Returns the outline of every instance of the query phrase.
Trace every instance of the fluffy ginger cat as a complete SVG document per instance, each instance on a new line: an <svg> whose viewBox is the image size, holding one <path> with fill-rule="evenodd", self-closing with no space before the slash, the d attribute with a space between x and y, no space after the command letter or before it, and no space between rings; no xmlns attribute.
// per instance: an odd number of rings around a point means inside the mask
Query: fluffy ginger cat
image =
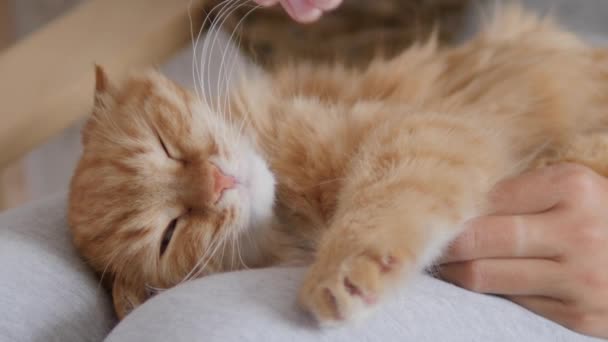
<svg viewBox="0 0 608 342"><path fill-rule="evenodd" d="M167 289L192 278L245 268L287 264L311 264L298 296L299 303L323 325L339 324L366 315L393 289L436 261L467 220L485 213L487 195L497 182L535 166L564 160L584 163L607 175L604 155L608 146L601 132L608 127L608 53L588 46L547 19L536 18L517 7L505 8L475 39L455 48L438 48L434 40L414 46L391 60L377 60L364 70L350 70L340 66L290 65L272 73L244 79L224 100L203 101L155 72L132 75L122 82L111 82L102 69L98 67L94 111L83 131L84 152L71 183L69 221L77 249L110 286L117 315L122 318L159 289Z"/></svg>

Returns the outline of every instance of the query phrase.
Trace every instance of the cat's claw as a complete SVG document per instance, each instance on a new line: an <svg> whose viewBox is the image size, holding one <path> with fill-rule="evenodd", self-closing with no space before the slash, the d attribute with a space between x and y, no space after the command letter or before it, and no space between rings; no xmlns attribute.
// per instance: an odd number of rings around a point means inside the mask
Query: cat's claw
<svg viewBox="0 0 608 342"><path fill-rule="evenodd" d="M299 301L303 308L312 314L321 326L334 326L349 321L361 319L368 315L376 305L388 286L397 278L397 269L400 264L399 260L391 254L381 254L368 251L348 258L340 263L328 263L318 260L311 268L300 292Z"/></svg>

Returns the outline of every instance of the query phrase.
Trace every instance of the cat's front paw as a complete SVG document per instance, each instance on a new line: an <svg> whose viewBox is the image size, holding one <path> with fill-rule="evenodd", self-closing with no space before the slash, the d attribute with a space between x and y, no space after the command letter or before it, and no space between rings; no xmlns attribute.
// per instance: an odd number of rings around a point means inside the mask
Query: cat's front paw
<svg viewBox="0 0 608 342"><path fill-rule="evenodd" d="M316 261L311 268L300 291L299 298L300 305L315 317L322 326L331 326L365 317L374 308L388 288L398 279L403 267L404 257L395 253L368 249L360 253L352 255L338 261L321 258Z"/></svg>

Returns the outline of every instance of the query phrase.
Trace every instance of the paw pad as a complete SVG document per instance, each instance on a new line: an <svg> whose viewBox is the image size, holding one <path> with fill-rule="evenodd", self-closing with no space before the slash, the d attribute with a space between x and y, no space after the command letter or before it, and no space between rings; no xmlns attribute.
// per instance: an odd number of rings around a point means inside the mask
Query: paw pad
<svg viewBox="0 0 608 342"><path fill-rule="evenodd" d="M380 256L374 255L368 253L363 255L371 259L379 266L381 273L388 273L392 271L399 263L398 259L391 255L384 256Z"/></svg>
<svg viewBox="0 0 608 342"><path fill-rule="evenodd" d="M329 288L325 288L323 292L326 302L330 304L330 307L333 312L333 316L334 316L336 320L343 320L343 318L340 313L338 306L338 303L336 298L333 294Z"/></svg>
<svg viewBox="0 0 608 342"><path fill-rule="evenodd" d="M348 277L345 277L343 282L344 286L349 294L352 296L356 296L361 298L365 304L370 305L372 305L376 303L376 297L371 295L365 294L354 284L352 282Z"/></svg>

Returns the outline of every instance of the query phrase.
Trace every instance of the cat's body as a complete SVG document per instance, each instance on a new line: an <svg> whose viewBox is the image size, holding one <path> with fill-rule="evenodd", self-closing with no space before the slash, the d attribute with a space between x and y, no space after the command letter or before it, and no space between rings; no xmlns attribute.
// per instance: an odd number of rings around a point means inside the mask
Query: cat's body
<svg viewBox="0 0 608 342"><path fill-rule="evenodd" d="M511 7L475 40L455 49L438 49L433 42L412 48L391 61L377 61L361 72L338 67L291 66L273 74L246 81L232 91L229 100L204 104L155 73L132 78L120 88L111 87L102 71L98 71L96 108L84 132L85 151L71 186L70 222L77 246L94 268L111 279L117 312L122 316L147 298L146 288L168 288L194 276L240 268L313 262L299 296L300 303L323 323L329 324L360 316L401 280L431 264L462 228L464 221L484 213L485 197L497 182L531 167L547 149L561 160L583 161L606 173L601 151L586 159L580 154L596 138L588 138L608 128L608 54L592 48L547 22L541 22Z"/></svg>

